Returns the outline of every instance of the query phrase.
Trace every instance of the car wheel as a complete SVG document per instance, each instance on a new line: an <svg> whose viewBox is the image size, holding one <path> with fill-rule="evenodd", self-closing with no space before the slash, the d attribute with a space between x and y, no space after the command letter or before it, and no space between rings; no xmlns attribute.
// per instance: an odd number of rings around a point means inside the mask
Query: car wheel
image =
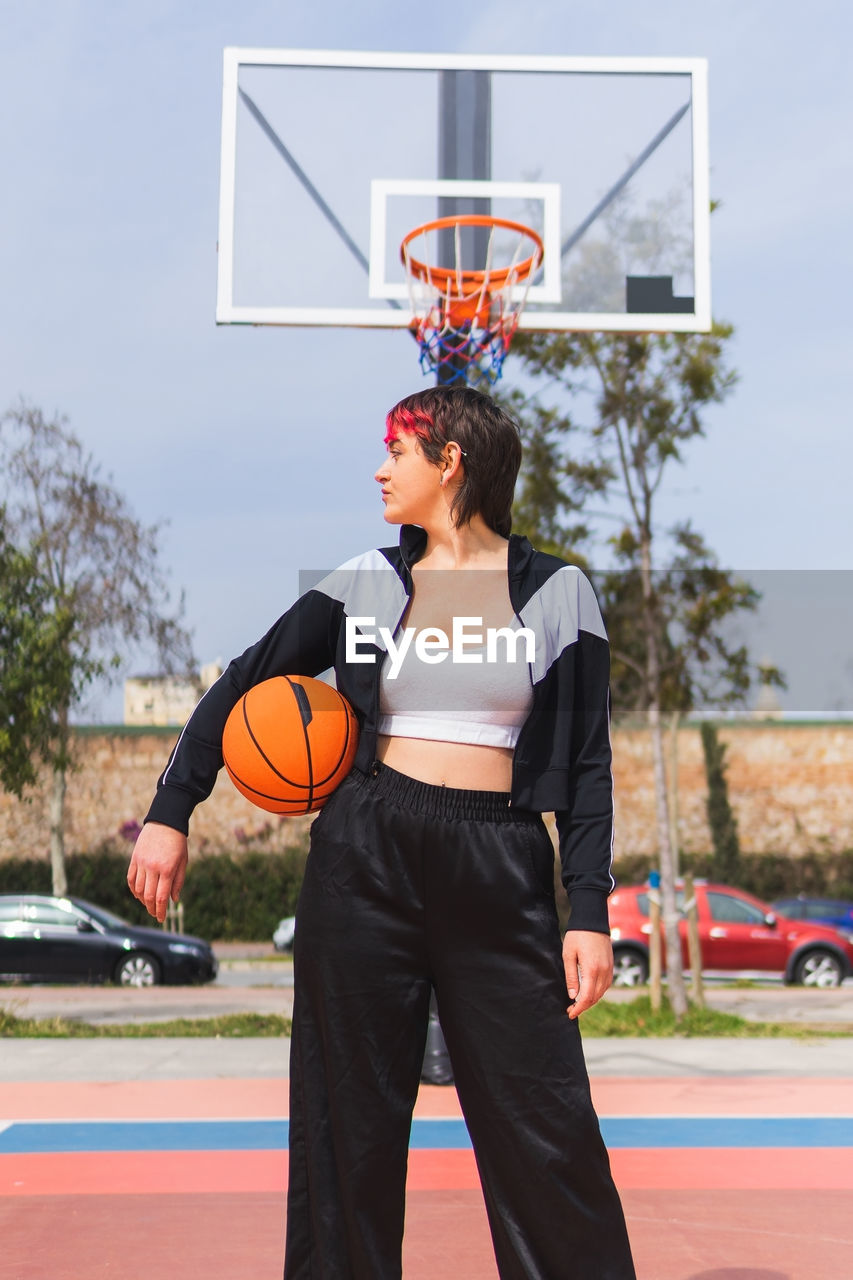
<svg viewBox="0 0 853 1280"><path fill-rule="evenodd" d="M794 971L794 981L799 984L824 988L840 986L844 976L842 961L830 951L815 949L807 953L797 961Z"/></svg>
<svg viewBox="0 0 853 1280"><path fill-rule="evenodd" d="M613 985L620 987L631 987L643 985L648 981L649 971L648 959L642 952L634 948L618 947L614 951L614 978Z"/></svg>
<svg viewBox="0 0 853 1280"><path fill-rule="evenodd" d="M115 979L121 986L147 987L159 984L161 980L161 973L159 964L153 957L144 953L138 952L127 955L119 964L116 969Z"/></svg>

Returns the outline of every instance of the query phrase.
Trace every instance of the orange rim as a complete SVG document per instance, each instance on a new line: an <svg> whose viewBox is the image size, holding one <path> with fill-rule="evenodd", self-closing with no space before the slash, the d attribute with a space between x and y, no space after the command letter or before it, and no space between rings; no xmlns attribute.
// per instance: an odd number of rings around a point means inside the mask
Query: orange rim
<svg viewBox="0 0 853 1280"><path fill-rule="evenodd" d="M524 224L487 215L462 215L454 217L444 217L423 224L406 235L401 243L400 258L412 275L427 283L436 283L444 288L450 280L459 280L464 291L481 286L487 281L490 290L503 288L511 278L524 282L544 259L544 243L536 231ZM515 265L497 269L469 269L461 271L447 267L432 267L407 253L407 247L414 239L428 232L454 228L458 226L477 226L510 230L529 237L536 247L534 253Z"/></svg>

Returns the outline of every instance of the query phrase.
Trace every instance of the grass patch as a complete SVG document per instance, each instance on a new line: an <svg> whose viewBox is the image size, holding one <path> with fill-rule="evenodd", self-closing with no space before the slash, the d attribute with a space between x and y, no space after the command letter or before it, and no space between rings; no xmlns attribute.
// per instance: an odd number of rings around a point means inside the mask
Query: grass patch
<svg viewBox="0 0 853 1280"><path fill-rule="evenodd" d="M653 1011L649 996L639 996L630 1002L602 1001L581 1015L581 1027L585 1038L616 1037L712 1037L769 1038L786 1037L805 1038L817 1034L816 1030L801 1024L753 1021L731 1014L690 1004L687 1016L678 1023L666 998L659 1011ZM837 1030L830 1034L849 1034L844 1030Z"/></svg>
<svg viewBox="0 0 853 1280"><path fill-rule="evenodd" d="M682 1037L797 1038L850 1036L852 1027L846 1027L746 1020L736 1015L691 1005L684 1021L677 1022L667 1001L655 1013L648 996L639 996L629 1002L602 1001L581 1016L581 1027L585 1038L623 1037L660 1038ZM145 1023L95 1024L68 1018L34 1019L22 1018L0 1007L0 1038L156 1038L179 1037L229 1038L248 1037L288 1037L291 1033L291 1020L280 1015L248 1013L189 1019L183 1018Z"/></svg>
<svg viewBox="0 0 853 1280"><path fill-rule="evenodd" d="M205 1038L272 1037L289 1037L291 1033L291 1019L279 1015L248 1013L193 1019L183 1018L145 1023L95 1024L68 1018L35 1019L21 1018L0 1008L0 1038L169 1038L182 1037Z"/></svg>

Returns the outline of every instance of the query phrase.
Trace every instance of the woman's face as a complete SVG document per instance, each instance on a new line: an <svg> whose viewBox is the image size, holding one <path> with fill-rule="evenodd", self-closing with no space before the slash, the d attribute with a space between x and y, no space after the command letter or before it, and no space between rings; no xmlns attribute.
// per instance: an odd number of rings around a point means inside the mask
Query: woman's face
<svg viewBox="0 0 853 1280"><path fill-rule="evenodd" d="M402 431L397 437L388 442L386 458L373 477L381 486L381 494L385 507L384 520L390 524L411 523L425 525L430 523L430 517L447 511L441 495L441 470L423 455L416 435Z"/></svg>

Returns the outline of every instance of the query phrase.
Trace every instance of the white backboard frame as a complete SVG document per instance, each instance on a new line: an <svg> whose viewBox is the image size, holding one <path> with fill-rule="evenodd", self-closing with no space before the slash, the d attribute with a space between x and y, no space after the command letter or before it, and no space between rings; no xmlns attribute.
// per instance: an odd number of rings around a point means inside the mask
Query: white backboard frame
<svg viewBox="0 0 853 1280"><path fill-rule="evenodd" d="M224 49L216 324L390 328L409 328L413 317L406 306L383 309L317 306L243 306L234 303L234 251L238 82L240 66L277 66L476 71L554 73L690 75L691 83L694 312L686 313L641 314L540 311L522 313L519 328L534 331L561 331L690 332L711 330L710 239L707 61L700 58L632 58L507 56L245 48ZM554 293L553 281L548 273L549 247L546 243L546 276L540 287Z"/></svg>

